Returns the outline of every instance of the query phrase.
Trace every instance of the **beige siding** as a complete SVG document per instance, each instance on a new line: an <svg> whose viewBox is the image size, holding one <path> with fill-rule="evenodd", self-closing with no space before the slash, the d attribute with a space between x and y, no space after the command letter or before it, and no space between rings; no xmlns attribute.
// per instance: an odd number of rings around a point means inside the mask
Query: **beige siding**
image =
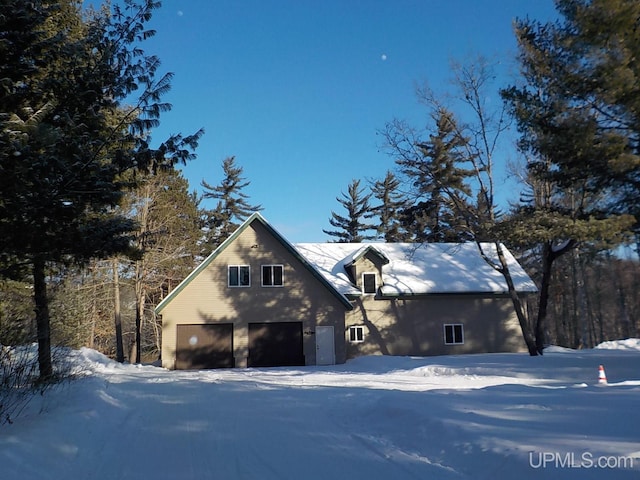
<svg viewBox="0 0 640 480"><path fill-rule="evenodd" d="M270 234L260 222L253 222L223 251L203 270L182 289L162 311L163 327L162 359L164 368L175 368L176 324L194 324L222 322L234 324L234 357L238 367L246 366L248 351L248 324L254 322L302 321L303 325L305 361L307 365L315 365L315 325L332 325L336 334L336 362L343 363L346 357L344 338L344 306L278 241ZM227 277L228 265L249 265L251 272L251 287L227 287ZM284 287L261 287L261 265L284 265Z"/></svg>
<svg viewBox="0 0 640 480"><path fill-rule="evenodd" d="M363 343L351 343L346 335L345 339L347 346L347 358L373 354L406 355L435 355L472 353L525 351L525 346L510 298L464 295L447 295L394 300L365 297L355 301L356 309L347 313L345 323L346 329L353 325L364 325L365 337ZM444 336L444 324L464 324L464 345L445 345Z"/></svg>

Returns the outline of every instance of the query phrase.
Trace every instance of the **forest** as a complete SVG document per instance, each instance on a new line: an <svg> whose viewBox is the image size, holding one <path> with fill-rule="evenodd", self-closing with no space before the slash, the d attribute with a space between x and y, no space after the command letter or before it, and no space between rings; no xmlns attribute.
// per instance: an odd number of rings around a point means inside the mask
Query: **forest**
<svg viewBox="0 0 640 480"><path fill-rule="evenodd" d="M250 214L263 208L249 199L240 159L230 156L222 162L219 180L202 182L202 195L195 193L178 168L196 158L198 141L205 131L173 135L158 144L151 142L151 133L171 105L162 100L171 85L172 73L161 73L159 59L141 48L154 32L148 25L160 1L132 0L91 11L75 0L8 1L0 6L0 215L0 345L38 344L40 377L53 378L52 346L91 347L123 362L157 361L160 349L161 322L153 308ZM640 80L640 3L634 0L556 0L561 20L545 24L529 18L515 21L520 77L510 85L495 85L491 61L480 57L464 63L451 62L454 81L446 95L425 85L417 89L417 100L425 106L425 126L421 128L393 118L378 132L390 159L385 178L346 179L346 190L327 203L330 227L323 232L336 242L497 242L513 251L539 287L539 295L521 307L521 326L531 355L541 354L547 344L586 349L603 341L640 336ZM503 205L498 199L496 169L508 168L525 193ZM508 130L517 131L518 162L505 166L496 161ZM498 94L502 102L486 102L487 96Z"/></svg>

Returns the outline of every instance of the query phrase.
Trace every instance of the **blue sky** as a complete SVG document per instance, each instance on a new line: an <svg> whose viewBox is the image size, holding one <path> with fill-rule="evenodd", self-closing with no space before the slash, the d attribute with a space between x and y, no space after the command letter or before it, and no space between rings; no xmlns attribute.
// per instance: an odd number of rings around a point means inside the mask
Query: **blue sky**
<svg viewBox="0 0 640 480"><path fill-rule="evenodd" d="M182 169L192 188L199 191L202 178L215 186L222 178L222 159L233 155L250 184L245 190L253 204L262 204L264 217L292 242L329 240L321 229L330 229L329 220L332 210L343 213L336 199L353 179L380 179L395 163L383 150L382 139L377 133L389 121L399 117L420 128L426 124L426 110L416 101L415 85L427 81L436 92L448 90L450 59L462 61L479 54L500 60L499 82L506 86L515 67L513 59L516 47L512 29L512 19L527 17L546 21L556 16L552 0L193 0L165 0L149 24L158 34L142 46L147 53L159 55L164 70L175 73L171 91L164 99L174 105L171 112L164 114L153 138L159 141L171 133L190 134L202 127L206 132L197 151L198 158ZM506 183L502 191L517 199L518 188ZM502 161L515 154L506 152Z"/></svg>

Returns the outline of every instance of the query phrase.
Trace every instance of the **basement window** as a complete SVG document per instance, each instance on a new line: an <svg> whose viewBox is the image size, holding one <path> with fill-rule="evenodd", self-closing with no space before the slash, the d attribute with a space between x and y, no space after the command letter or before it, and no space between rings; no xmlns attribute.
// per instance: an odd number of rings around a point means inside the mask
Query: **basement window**
<svg viewBox="0 0 640 480"><path fill-rule="evenodd" d="M463 324L444 324L444 341L445 345L455 345L464 344L464 339Z"/></svg>
<svg viewBox="0 0 640 480"><path fill-rule="evenodd" d="M250 286L250 267L247 265L228 265L228 287L246 287Z"/></svg>
<svg viewBox="0 0 640 480"><path fill-rule="evenodd" d="M364 342L364 326L351 326L348 331L349 335L349 341L352 343L360 343Z"/></svg>
<svg viewBox="0 0 640 480"><path fill-rule="evenodd" d="M362 290L364 294L376 294L376 273L362 273Z"/></svg>
<svg viewBox="0 0 640 480"><path fill-rule="evenodd" d="M283 265L262 265L262 287L276 287L283 286Z"/></svg>

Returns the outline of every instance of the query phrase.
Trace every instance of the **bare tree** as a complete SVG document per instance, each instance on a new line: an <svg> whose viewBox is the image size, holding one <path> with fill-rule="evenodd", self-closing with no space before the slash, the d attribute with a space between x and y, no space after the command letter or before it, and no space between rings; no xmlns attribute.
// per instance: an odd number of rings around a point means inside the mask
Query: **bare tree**
<svg viewBox="0 0 640 480"><path fill-rule="evenodd" d="M487 99L495 77L493 64L483 57L478 57L472 62L464 64L452 62L453 79L452 84L454 96L436 95L426 84L417 90L418 100L426 106L436 125L431 132L438 132L441 119L448 119L448 127L457 140L450 154L457 164L467 165L468 181L465 188L450 182L444 182L444 177L435 174L436 170L427 168L421 171L448 199L453 210L462 221L468 237L476 243L482 257L490 266L503 275L530 355L538 355L534 336L529 324L522 299L516 291L497 226L501 219L501 213L495 202L495 156L504 132L509 128L504 103L490 104ZM430 141L423 140L413 129L399 130L395 127L405 125L397 122L387 126L385 135L398 163L417 158L434 157L430 149L425 149L425 145L432 143L436 133L429 133ZM468 112L468 120L464 121L442 99L449 98L456 102L459 111ZM494 244L495 255L485 250L485 241ZM498 98L497 89L493 97Z"/></svg>
<svg viewBox="0 0 640 480"><path fill-rule="evenodd" d="M133 282L135 298L135 347L130 356L140 363L142 355L144 331L147 331L151 341L144 350L149 349L159 353L161 342L161 329L153 309L171 288L179 283L194 268L202 235L200 228L200 215L197 196L188 192L188 183L177 171L165 171L150 175L136 191L132 192L131 211L138 223L137 248L143 255L133 261Z"/></svg>

